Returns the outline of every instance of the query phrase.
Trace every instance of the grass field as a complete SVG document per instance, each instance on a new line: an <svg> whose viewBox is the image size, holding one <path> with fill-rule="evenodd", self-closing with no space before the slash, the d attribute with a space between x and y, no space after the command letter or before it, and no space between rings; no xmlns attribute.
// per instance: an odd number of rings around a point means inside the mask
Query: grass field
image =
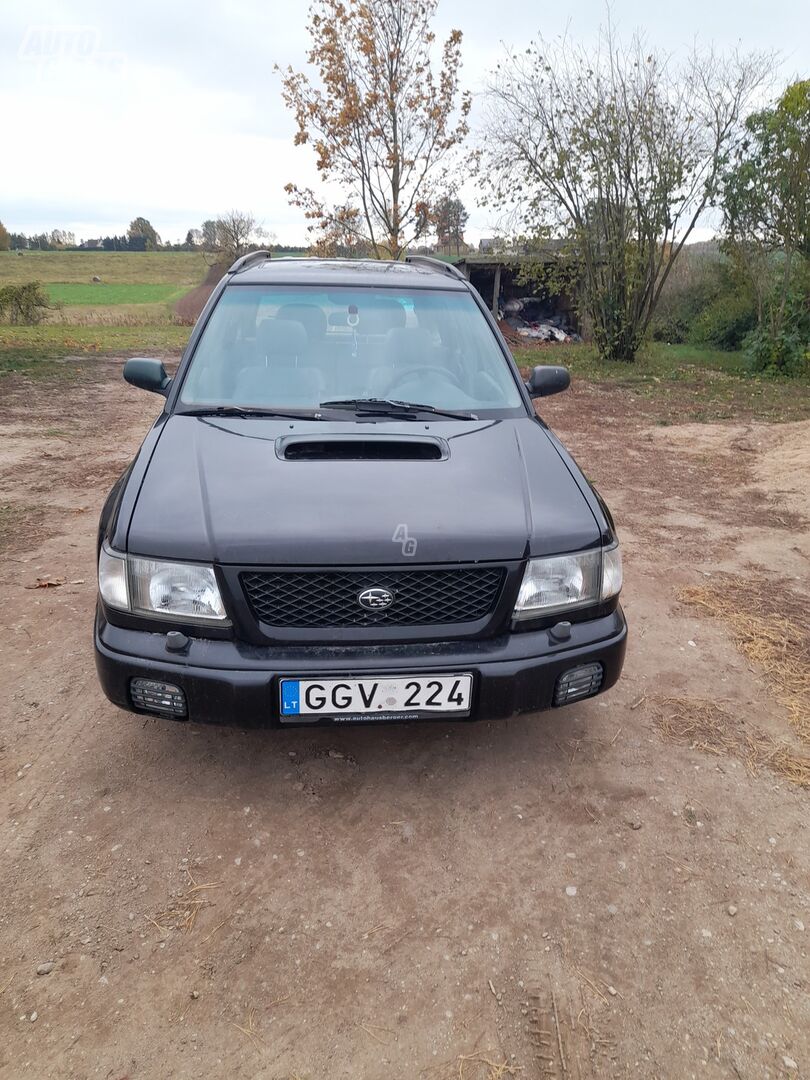
<svg viewBox="0 0 810 1080"><path fill-rule="evenodd" d="M102 306L128 304L146 304L176 300L187 291L187 287L168 283L122 283L108 284L64 283L47 283L44 288L51 302L71 306Z"/></svg>
<svg viewBox="0 0 810 1080"><path fill-rule="evenodd" d="M131 284L136 285L164 284L190 289L202 281L209 268L201 252L124 252L82 251L48 252L26 251L21 255L11 252L0 252L0 284L37 280L46 285L57 283L71 283L91 285L93 276L98 276L105 285Z"/></svg>
<svg viewBox="0 0 810 1080"><path fill-rule="evenodd" d="M556 345L539 349L514 349L514 356L526 375L534 364L561 364L569 368L573 379L627 389L637 398L656 400L659 422L710 421L744 417L768 421L797 420L810 417L810 380L780 379L750 373L743 352L726 352L687 345L671 345L652 343L643 347L634 363L600 363L594 347L587 345Z"/></svg>
<svg viewBox="0 0 810 1080"><path fill-rule="evenodd" d="M189 252L47 252L26 251L21 255L11 252L0 252L0 285L39 280L53 306L46 316L46 327L0 327L0 334L5 342L6 367L9 361L9 350L15 354L15 360L31 358L29 351L34 342L42 342L46 357L61 349L64 356L76 351L115 350L126 335L109 334L110 329L143 328L143 335L172 327L178 322L173 308L179 299L202 282L209 269L203 254ZM166 331L162 339L175 342L177 337ZM95 275L101 282L92 282Z"/></svg>
<svg viewBox="0 0 810 1080"><path fill-rule="evenodd" d="M151 355L180 354L187 341L192 327L167 323L152 325L67 325L46 323L35 326L14 326L0 325L0 376L16 373L31 378L58 375L69 378L75 374L77 367L61 363L62 358L99 355Z"/></svg>

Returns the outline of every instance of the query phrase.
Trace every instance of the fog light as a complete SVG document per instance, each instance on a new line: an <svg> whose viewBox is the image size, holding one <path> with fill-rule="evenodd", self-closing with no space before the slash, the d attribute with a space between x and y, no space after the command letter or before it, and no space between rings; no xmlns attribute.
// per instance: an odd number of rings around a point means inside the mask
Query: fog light
<svg viewBox="0 0 810 1080"><path fill-rule="evenodd" d="M598 662L572 668L565 672L558 678L554 693L553 704L558 706L595 695L599 690L602 684L604 673L603 665Z"/></svg>
<svg viewBox="0 0 810 1080"><path fill-rule="evenodd" d="M130 692L133 705L138 709L165 717L175 719L185 717L187 712L185 696L182 690L177 686L169 683L141 678L133 678L130 684Z"/></svg>

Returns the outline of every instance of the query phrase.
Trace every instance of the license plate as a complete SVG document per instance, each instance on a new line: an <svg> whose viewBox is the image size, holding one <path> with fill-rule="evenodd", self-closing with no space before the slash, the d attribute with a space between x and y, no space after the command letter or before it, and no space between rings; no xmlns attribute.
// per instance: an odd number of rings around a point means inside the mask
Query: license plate
<svg viewBox="0 0 810 1080"><path fill-rule="evenodd" d="M282 720L312 721L327 718L336 720L411 719L439 714L469 714L473 676L468 673L443 675L332 679L305 679L283 678L280 684L280 711Z"/></svg>

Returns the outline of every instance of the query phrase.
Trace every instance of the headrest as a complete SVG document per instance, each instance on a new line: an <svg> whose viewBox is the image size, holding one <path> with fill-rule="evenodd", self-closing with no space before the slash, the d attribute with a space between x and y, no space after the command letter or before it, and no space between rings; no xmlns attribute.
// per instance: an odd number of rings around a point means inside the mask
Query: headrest
<svg viewBox="0 0 810 1080"><path fill-rule="evenodd" d="M307 350L308 338L306 331L301 323L297 321L277 318L268 318L259 323L257 330L257 345L260 353L267 357L283 356L287 357L291 356L296 357L303 355Z"/></svg>
<svg viewBox="0 0 810 1080"><path fill-rule="evenodd" d="M297 303L289 303L281 306L277 311L276 319L299 322L305 329L311 342L325 336L327 329L327 317L322 308L315 304Z"/></svg>
<svg viewBox="0 0 810 1080"><path fill-rule="evenodd" d="M393 298L378 297L368 304L362 303L358 306L360 319L357 329L359 334L384 334L394 328L405 327L406 315L403 305Z"/></svg>

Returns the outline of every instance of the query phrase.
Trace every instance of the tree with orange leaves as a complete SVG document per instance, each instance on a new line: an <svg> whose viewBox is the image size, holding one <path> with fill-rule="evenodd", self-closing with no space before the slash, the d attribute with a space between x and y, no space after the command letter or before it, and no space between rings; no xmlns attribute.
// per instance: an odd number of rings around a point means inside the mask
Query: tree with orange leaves
<svg viewBox="0 0 810 1080"><path fill-rule="evenodd" d="M284 100L297 119L296 145L312 144L321 179L341 186L340 204L332 209L311 190L291 183L286 186L292 204L303 209L322 251L336 233L345 239L349 233L354 246L370 250L376 257L397 259L430 227L429 209L438 191L445 187L454 152L467 134L471 95L458 89L462 32L453 29L442 47L440 73L434 74L430 53L436 37L430 28L439 0L316 0L310 9L308 28L312 44L306 58L317 73L317 79L288 67L282 74Z"/></svg>

